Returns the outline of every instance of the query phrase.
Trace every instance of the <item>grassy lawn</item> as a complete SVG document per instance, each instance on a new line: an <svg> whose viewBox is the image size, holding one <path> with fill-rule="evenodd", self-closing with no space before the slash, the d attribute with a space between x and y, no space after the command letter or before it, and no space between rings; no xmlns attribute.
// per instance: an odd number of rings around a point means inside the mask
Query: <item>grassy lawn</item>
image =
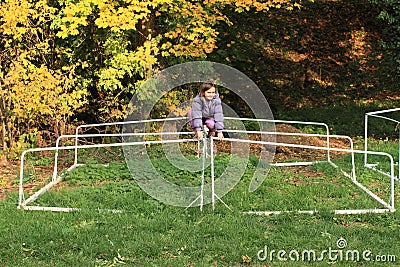
<svg viewBox="0 0 400 267"><path fill-rule="evenodd" d="M379 208L383 207L352 184L350 180L329 164L323 163L307 167L272 167L266 179L256 191L250 193L248 189L257 161L251 158L239 183L221 199L233 210L228 209L218 200L213 211L210 205L205 205L202 212L198 207L185 208L166 205L147 195L132 178L123 161L114 161L103 167L97 159L88 157L87 165L65 175L63 184L43 195L33 204L66 207L80 207L83 211L66 213L17 210L17 193L9 193L7 199L0 202L0 265L5 266L282 266L327 265L344 266L389 266L398 265L400 253L398 231L400 224L399 212L380 214L348 215L335 215L329 211L334 209ZM149 156L158 172L164 174L173 183L189 186L199 186L201 172L180 171L178 176L172 174L178 171L158 152ZM363 157L357 156L357 179L383 199L388 200L388 178L370 170L362 168ZM287 210L295 211L300 209L316 209L321 211L313 215L293 213L265 216L243 214L244 211ZM216 178L222 174L232 155L221 154L216 157ZM335 158L334 162L345 169L349 167L349 155ZM96 208L113 209L123 209L124 213L96 212ZM377 142L371 146L380 146L383 142ZM397 148L397 143L393 142L391 148Z"/></svg>

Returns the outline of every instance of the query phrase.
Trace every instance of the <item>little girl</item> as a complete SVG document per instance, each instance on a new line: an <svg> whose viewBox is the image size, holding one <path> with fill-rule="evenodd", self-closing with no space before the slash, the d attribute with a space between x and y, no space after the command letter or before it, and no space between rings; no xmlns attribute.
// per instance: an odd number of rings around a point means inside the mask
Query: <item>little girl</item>
<svg viewBox="0 0 400 267"><path fill-rule="evenodd" d="M221 101L217 92L215 85L211 82L204 82L200 87L200 93L195 97L193 101L192 108L189 112L188 115L190 122L191 127L200 141L203 137L202 132L202 125L206 125L209 130L208 136L215 136L216 131L219 141L224 137L222 131L224 128L224 119Z"/></svg>

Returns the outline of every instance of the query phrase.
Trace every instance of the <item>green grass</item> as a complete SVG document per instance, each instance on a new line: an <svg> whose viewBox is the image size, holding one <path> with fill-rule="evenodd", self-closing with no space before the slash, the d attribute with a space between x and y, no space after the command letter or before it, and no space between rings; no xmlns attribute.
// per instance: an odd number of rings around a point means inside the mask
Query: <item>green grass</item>
<svg viewBox="0 0 400 267"><path fill-rule="evenodd" d="M16 209L17 193L10 193L7 199L0 202L0 265L5 266L283 266L326 265L345 266L393 266L399 262L369 262L362 259L358 262L343 258L334 259L335 254L325 255L321 261L280 261L276 252L283 250L289 252L315 251L318 259L323 250L336 250L338 239L343 238L347 241L347 247L343 250L372 251L373 255L400 256L400 247L392 245L399 242L397 231L400 225L400 212L381 214L349 215L335 215L329 210L381 207L378 203L352 185L351 181L328 164L297 168L272 168L263 184L252 194L247 190L257 162L252 158L240 182L222 198L232 210L227 209L221 202L217 201L215 211L207 204L202 212L196 206L186 209L163 204L147 195L130 176L124 163L117 161L106 166L98 165L95 159L87 160L87 165L65 175L65 184L41 196L34 204L54 206L84 208L81 212L62 213L25 211ZM378 177L374 172L357 167L358 179L367 185L375 185L378 179L380 187L371 189L383 194L387 191L387 179ZM242 211L257 210L294 210L298 209L319 209L319 213L312 215L293 213L268 216L244 215ZM189 172L181 171L180 176L171 176L171 182L195 186L199 185L199 172ZM158 171L170 176L176 169L157 152L149 155ZM216 160L216 166L225 166L233 156L222 154ZM338 165L348 169L349 157L334 159ZM124 209L124 213L96 212L96 208L107 209ZM264 256L264 248L268 252L265 261L258 260L258 255ZM216 168L217 177L223 172L223 168ZM362 157L357 157L357 163L362 164Z"/></svg>

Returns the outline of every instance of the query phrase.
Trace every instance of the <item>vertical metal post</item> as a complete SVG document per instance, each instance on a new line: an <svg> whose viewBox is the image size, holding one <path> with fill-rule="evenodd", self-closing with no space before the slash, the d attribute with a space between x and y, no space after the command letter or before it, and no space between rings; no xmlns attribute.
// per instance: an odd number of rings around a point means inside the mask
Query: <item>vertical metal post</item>
<svg viewBox="0 0 400 267"><path fill-rule="evenodd" d="M202 150L202 171L201 184L200 201L200 209L202 212L204 200L204 192L205 174L205 160L207 148L206 141L206 135L203 135L202 144L203 145Z"/></svg>
<svg viewBox="0 0 400 267"><path fill-rule="evenodd" d="M75 134L75 146L74 153L75 151L74 161L74 165L77 165L78 157L78 134L80 127L79 125L76 129Z"/></svg>
<svg viewBox="0 0 400 267"><path fill-rule="evenodd" d="M210 162L211 170L211 178L212 202L212 208L214 211L215 207L215 196L214 179L214 151L213 147L214 147L213 143L213 139L214 138L210 137L210 158L211 164Z"/></svg>
<svg viewBox="0 0 400 267"><path fill-rule="evenodd" d="M351 154L352 170L352 174L351 176L354 181L356 181L356 177L355 162L354 147L352 139L350 139L351 150Z"/></svg>
<svg viewBox="0 0 400 267"><path fill-rule="evenodd" d="M18 208L20 208L23 202L24 196L23 188L24 170L24 161L25 155L27 152L27 150L24 150L21 155L20 172L20 177L19 194L19 199Z"/></svg>
<svg viewBox="0 0 400 267"><path fill-rule="evenodd" d="M398 143L398 176L397 176L399 180L400 178L400 126L398 130L399 131L398 140L399 138Z"/></svg>
<svg viewBox="0 0 400 267"><path fill-rule="evenodd" d="M52 182L55 182L58 172L58 156L59 152L58 148L60 143L61 137L61 136L57 138L56 143L56 147L57 149L55 151L54 166L52 178Z"/></svg>
<svg viewBox="0 0 400 267"><path fill-rule="evenodd" d="M368 125L368 114L365 114L365 122L364 139L364 152L365 150L364 157L364 166L368 165L367 164L367 157L368 143L367 145L368 139L368 129L367 131Z"/></svg>
<svg viewBox="0 0 400 267"><path fill-rule="evenodd" d="M330 151L330 134L328 125L325 125L326 130L327 134L327 161L330 162L331 162Z"/></svg>
<svg viewBox="0 0 400 267"><path fill-rule="evenodd" d="M395 210L395 201L394 196L395 192L394 189L395 191L394 178L394 163L393 158L390 158L391 166L391 194L390 205L393 211Z"/></svg>

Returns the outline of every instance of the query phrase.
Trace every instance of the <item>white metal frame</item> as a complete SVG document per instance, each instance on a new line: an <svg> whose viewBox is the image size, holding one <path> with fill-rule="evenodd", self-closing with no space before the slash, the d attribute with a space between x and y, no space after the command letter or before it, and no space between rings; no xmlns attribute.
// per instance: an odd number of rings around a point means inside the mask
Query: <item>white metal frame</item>
<svg viewBox="0 0 400 267"><path fill-rule="evenodd" d="M159 122L174 121L187 119L187 117L175 117L171 118L153 119L134 121L126 121L109 123L87 124L77 126L74 137L72 138L75 138L75 156L74 165L78 164L78 155L79 141L79 137L81 137L84 135L80 134L79 135L79 131L85 129L85 128L102 127L109 126L126 125L137 124L148 123ZM111 136L124 136L123 132L115 135L108 135ZM140 133L143 134L149 135L153 135L156 133ZM132 135L130 132L127 136ZM58 139L62 138L66 138L64 137L59 137ZM97 135L100 136L104 136L101 134ZM167 134L165 133L160 133L163 134Z"/></svg>
<svg viewBox="0 0 400 267"><path fill-rule="evenodd" d="M23 182L24 178L23 176L25 156L27 153L43 151L56 151L63 150L69 150L87 148L112 147L118 147L138 145L162 144L169 143L174 143L189 142L198 141L195 139L178 139L174 140L149 141L133 142L114 143L106 144L81 145L77 146L61 146L57 147L37 148L30 149L23 151L21 157L20 178L19 197L18 208L22 208L26 210L32 210L55 211L62 211L66 212L70 211L81 210L78 208L67 208L53 207L31 206L27 205L29 204L37 199L41 195L61 181L62 177L57 174L57 170L56 167L52 177L51 182L46 185L32 195L25 199L24 193ZM66 170L70 171L79 166L84 164L74 164ZM123 211L117 210L109 210L115 212L121 212Z"/></svg>
<svg viewBox="0 0 400 267"><path fill-rule="evenodd" d="M227 139L228 141L235 142L243 142L245 141L250 143L263 144L276 145L297 148L311 149L318 150L327 150L341 152L351 153L354 159L354 153L366 153L375 155L379 155L388 157L390 161L391 170L390 171L390 191L389 202L384 201L384 200L375 194L357 180L355 174L355 168L354 163L352 167L352 172L355 175L350 175L345 172L346 171L340 170L346 177L351 178L351 181L358 187L364 191L370 196L381 204L386 208L382 209L372 209L334 210L333 212L336 214L353 214L372 213L395 212L394 201L394 163L393 158L390 154L382 152L365 151L359 150L350 149L328 148L324 147L312 146L293 144L284 143L255 141L251 140L233 139ZM286 212L294 212L292 211L250 211L244 213L251 214L263 215L280 214ZM314 213L318 210L299 210L296 212L303 213ZM332 166L337 166L333 164Z"/></svg>
<svg viewBox="0 0 400 267"><path fill-rule="evenodd" d="M382 209L365 209L343 210L334 210L334 214L349 214L372 213L393 212L395 211L394 202L394 182L395 178L394 173L394 161L392 155L384 152L379 152L354 150L354 145L352 140L349 136L341 135L333 135L329 134L329 128L327 124L318 122L291 121L279 120L258 119L240 118L232 118L228 117L227 119L246 121L253 121L279 123L321 126L326 129L326 134L312 134L298 133L276 132L250 131L245 131L227 130L227 132L237 132L263 134L276 135L296 136L315 137L326 138L326 147L312 146L296 144L283 143L248 140L227 138L223 139L226 141L237 142L244 142L248 143L270 145L297 148L309 149L326 151L327 160L325 161L337 169L339 167L331 161L330 152L333 151L351 153L351 163L352 167L351 174L349 174L345 171L340 169L343 175L351 179L353 183L385 207ZM389 158L390 164L390 171L384 174L390 177L390 191L389 202L385 201L368 189L358 181L357 182L355 167L355 159L354 155L356 153L365 155L369 154L385 156ZM348 140L350 144L350 149L330 148L330 138L340 138ZM272 166L300 166L311 165L322 161L297 161L295 162L277 162L270 165ZM250 211L244 213L248 214L267 215L274 214L280 214L284 212L294 212L292 211ZM318 212L315 210L299 210L298 213L313 213Z"/></svg>
<svg viewBox="0 0 400 267"><path fill-rule="evenodd" d="M269 145L308 149L327 151L327 160L332 166L337 167L330 159L330 151L334 151L351 153L352 157L351 162L352 166L351 175L342 170L343 174L351 179L353 183L385 207L384 209L335 210L334 213L344 214L394 212L394 167L393 158L390 154L382 152L362 151L354 150L351 138L347 136L337 135L330 135L328 126L324 123L295 121L273 120L241 118L228 118L225 119L240 120L246 120L263 122L314 125L325 127L327 134L307 134L276 132L250 131L239 131L245 133L252 133L278 135L305 136L326 138L327 142L327 147L311 146L286 143L259 141L243 139L225 138L224 141L235 142L240 142ZM59 150L75 150L74 164L67 169L69 171L83 164L78 164L78 149L101 147L110 147L168 143L192 142L198 140L193 138L183 139L152 141L129 142L87 145L79 145L79 138L100 136L99 137L113 136L118 137L137 135L151 135L188 134L192 132L135 133L117 134L79 134L79 129L90 127L108 126L138 123L185 119L185 117L177 118L159 119L139 121L130 121L114 123L96 124L81 125L76 130L76 134L60 136L57 141L55 147L39 148L29 149L24 151L21 156L20 179L19 197L18 208L22 208L26 210L38 210L61 211L66 212L80 210L79 208L48 207L36 206L30 206L29 204L36 200L39 196L61 181L62 177L58 176L57 163ZM391 166L390 175L390 199L387 203L356 180L354 157L354 153L371 154L385 156L389 158ZM26 154L39 151L56 151L54 170L51 182L32 195L25 199L23 186L24 178L24 159ZM330 138L343 138L349 140L350 144L350 149L345 149L331 148L329 144ZM215 197L222 202L222 200L214 194L214 164L213 137L211 140L211 175L212 197L212 205L214 209ZM310 162L280 162L272 164L275 166L291 166L310 165L322 161L312 161ZM64 138L75 138L75 146L60 146L60 140ZM285 211L255 211L247 213L254 214L278 214ZM297 211L301 213L312 213L317 211ZM123 212L120 210L111 210L111 212ZM202 188L204 183L204 176L202 179ZM203 190L201 193L200 199L202 199ZM206 149L204 141L203 150ZM202 208L202 201L200 207Z"/></svg>
<svg viewBox="0 0 400 267"><path fill-rule="evenodd" d="M365 114L364 137L364 151L368 151L368 121L369 123L368 117L373 117L382 119L396 123L399 125L400 121L396 120L392 118L381 115L382 114L392 113L393 112L400 111L400 108L396 108L392 109L389 109L370 112L369 112ZM368 163L368 153L364 153L364 164L366 168L369 168L380 173L390 177L390 173L384 171L378 168L379 164L380 163ZM399 141L398 148L398 160L396 164L398 168L398 175L394 177L395 180L399 182L400 180L400 127L398 127L398 136L399 138L398 143Z"/></svg>

